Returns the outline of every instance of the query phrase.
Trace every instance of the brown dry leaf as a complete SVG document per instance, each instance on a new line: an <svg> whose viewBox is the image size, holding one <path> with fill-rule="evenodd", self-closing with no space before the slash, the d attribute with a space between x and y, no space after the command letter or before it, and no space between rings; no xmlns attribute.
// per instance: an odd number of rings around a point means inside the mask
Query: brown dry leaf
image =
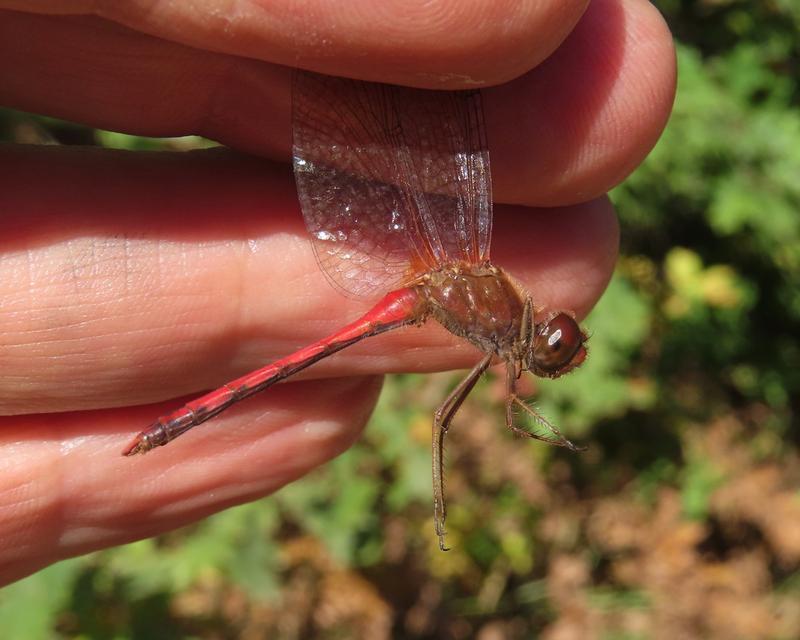
<svg viewBox="0 0 800 640"><path fill-rule="evenodd" d="M723 519L745 522L755 525L767 539L781 563L786 567L800 563L800 500L795 487L787 486L781 469L775 465L763 465L747 471L732 480L715 492L712 502L713 511Z"/></svg>
<svg viewBox="0 0 800 640"><path fill-rule="evenodd" d="M354 573L346 571L337 571L326 576L321 585L318 606L314 614L314 621L319 628L327 631L338 628L346 630L354 637L372 640L381 640L391 637L392 611L388 604L382 599L371 583Z"/></svg>
<svg viewBox="0 0 800 640"><path fill-rule="evenodd" d="M583 556L562 554L554 557L551 561L548 569L547 582L548 595L552 604L559 612L558 620L547 628L542 636L542 640L576 640L580 638L591 640L596 637L597 632L601 627L597 625L596 617L588 605L586 588L590 583L590 569L587 559Z"/></svg>

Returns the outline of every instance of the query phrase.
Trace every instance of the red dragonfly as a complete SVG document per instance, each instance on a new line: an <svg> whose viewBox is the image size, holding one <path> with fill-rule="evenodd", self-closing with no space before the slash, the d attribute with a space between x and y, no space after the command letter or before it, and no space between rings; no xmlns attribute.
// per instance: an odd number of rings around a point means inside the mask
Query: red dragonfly
<svg viewBox="0 0 800 640"><path fill-rule="evenodd" d="M150 425L124 451L125 456L143 453L167 443L234 404L363 339L408 325L420 325L430 318L477 347L485 355L434 413L432 447L435 530L443 551L446 513L442 466L443 439L457 411L482 374L493 362L506 362L506 425L515 433L576 450L576 446L519 398L514 387L524 370L553 379L580 365L586 357L585 335L570 312L542 312L519 284L489 260L492 213L490 167L481 95L478 91L430 91L296 72L294 82L293 111L293 161L298 197L319 264L330 281L348 295L364 296L389 291L369 312L339 331L197 399ZM515 425L515 408L526 412L547 431L540 435Z"/></svg>

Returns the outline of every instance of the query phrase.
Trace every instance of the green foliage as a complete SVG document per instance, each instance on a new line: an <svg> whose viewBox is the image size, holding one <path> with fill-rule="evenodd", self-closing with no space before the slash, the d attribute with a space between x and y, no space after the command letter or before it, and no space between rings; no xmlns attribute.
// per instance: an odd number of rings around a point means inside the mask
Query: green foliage
<svg viewBox="0 0 800 640"><path fill-rule="evenodd" d="M125 584L125 591L134 599L148 598L163 592L178 592L186 589L209 573L222 574L228 579L261 597L274 595L276 587L274 573L277 565L276 550L272 537L278 524L278 512L273 502L257 501L211 517L189 529L191 535L181 535L174 541L168 536L158 539L148 539L127 545L107 553L109 558L99 561L102 568L97 578L109 585L122 580Z"/></svg>
<svg viewBox="0 0 800 640"><path fill-rule="evenodd" d="M682 472L681 485L681 495L683 512L688 518L696 520L705 520L709 515L709 506L714 490L722 484L724 479L719 471L703 457L697 456L689 459Z"/></svg>
<svg viewBox="0 0 800 640"><path fill-rule="evenodd" d="M68 604L83 563L80 559L73 559L50 566L35 574L5 588L0 594L0 636L7 638L23 638L30 640L46 639L52 637L53 623Z"/></svg>
<svg viewBox="0 0 800 640"><path fill-rule="evenodd" d="M639 349L649 329L652 311L646 297L637 293L629 280L621 273L617 273L600 301L585 322L591 333L589 344L589 364L562 379L541 381L542 398L537 404L542 413L550 417L572 434L583 435L600 419L622 415L631 408L644 409L654 401L647 385L628 376L631 359Z"/></svg>
<svg viewBox="0 0 800 640"><path fill-rule="evenodd" d="M374 560L379 553L379 544L376 538L378 522L374 511L379 489L369 473L364 473L360 467L366 461L362 446L357 445L353 449L328 465L315 476L305 481L294 483L282 490L278 498L288 515L305 530L324 540L331 553L338 559L349 564L369 559Z"/></svg>

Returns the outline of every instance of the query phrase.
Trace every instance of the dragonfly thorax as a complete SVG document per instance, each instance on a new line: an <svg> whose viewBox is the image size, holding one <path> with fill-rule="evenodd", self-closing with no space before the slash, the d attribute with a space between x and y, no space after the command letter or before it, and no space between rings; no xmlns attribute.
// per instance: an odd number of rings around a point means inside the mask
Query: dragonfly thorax
<svg viewBox="0 0 800 640"><path fill-rule="evenodd" d="M506 360L524 360L525 345L521 344L524 336L532 336L530 313L525 313L527 297L515 283L500 269L488 263L480 266L450 266L428 273L420 285L421 292L427 303L429 315L455 335L465 338L486 353L494 353ZM529 326L523 329L525 321Z"/></svg>
<svg viewBox="0 0 800 640"><path fill-rule="evenodd" d="M573 317L563 312L552 314L543 322L535 322L532 303L528 295L502 270L488 263L480 266L453 265L427 273L419 287L428 307L427 313L455 335L465 338L484 352L495 354L504 360L542 377L559 377L582 363L586 356L586 337Z"/></svg>

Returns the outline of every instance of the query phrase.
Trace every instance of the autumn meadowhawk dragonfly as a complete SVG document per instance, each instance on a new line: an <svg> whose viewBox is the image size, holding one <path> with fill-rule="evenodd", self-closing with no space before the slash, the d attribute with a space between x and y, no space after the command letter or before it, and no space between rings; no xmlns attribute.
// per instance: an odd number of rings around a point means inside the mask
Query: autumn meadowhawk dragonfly
<svg viewBox="0 0 800 640"><path fill-rule="evenodd" d="M298 72L293 83L293 162L299 201L319 264L331 283L348 295L383 297L371 310L339 331L201 397L151 424L124 450L125 456L144 452L167 443L234 404L367 337L433 319L477 347L485 355L435 412L432 444L435 529L443 550L446 514L442 466L443 440L453 417L482 374L495 362L506 363L506 426L519 434L576 450L570 441L518 397L515 384L524 371L554 379L584 362L586 337L570 312L543 312L517 282L489 261L492 212L489 155L480 93L420 90ZM515 425L515 410L526 411L545 432L538 434Z"/></svg>

